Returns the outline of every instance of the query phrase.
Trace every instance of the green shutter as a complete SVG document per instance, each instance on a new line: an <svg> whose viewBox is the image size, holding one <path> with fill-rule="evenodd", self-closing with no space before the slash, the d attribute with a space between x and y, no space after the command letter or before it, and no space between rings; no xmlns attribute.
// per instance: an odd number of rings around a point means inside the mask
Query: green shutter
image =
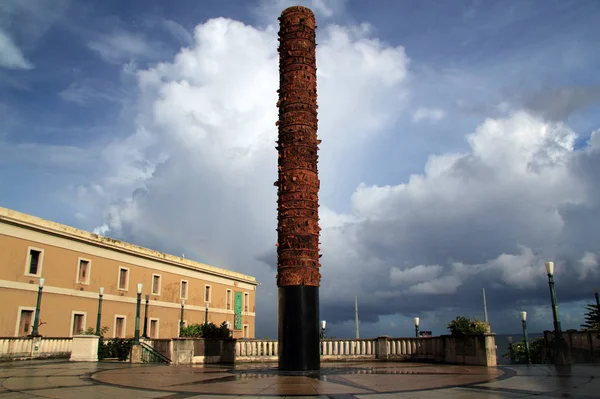
<svg viewBox="0 0 600 399"><path fill-rule="evenodd" d="M234 307L234 329L237 330L241 330L242 328L242 292L235 292Z"/></svg>

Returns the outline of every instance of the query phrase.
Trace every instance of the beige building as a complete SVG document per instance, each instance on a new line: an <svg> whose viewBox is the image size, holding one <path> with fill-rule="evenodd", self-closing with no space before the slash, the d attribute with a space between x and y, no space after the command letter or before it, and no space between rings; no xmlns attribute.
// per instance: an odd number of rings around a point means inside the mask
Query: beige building
<svg viewBox="0 0 600 399"><path fill-rule="evenodd" d="M179 257L144 248L0 207L0 311L0 337L25 336L31 333L35 313L39 281L43 277L44 283L40 312L39 335L50 337L69 337L88 327L96 328L100 287L104 289L102 305L101 325L109 328L104 337L130 337L134 336L137 289L139 283L143 284L140 329L143 334L146 294L149 300L147 328L147 336L154 338L172 338L178 336L181 304L184 300L184 324L204 323L208 307L208 321L219 325L224 321L230 323L234 337L255 338L255 299L257 282L254 277L210 266Z"/></svg>

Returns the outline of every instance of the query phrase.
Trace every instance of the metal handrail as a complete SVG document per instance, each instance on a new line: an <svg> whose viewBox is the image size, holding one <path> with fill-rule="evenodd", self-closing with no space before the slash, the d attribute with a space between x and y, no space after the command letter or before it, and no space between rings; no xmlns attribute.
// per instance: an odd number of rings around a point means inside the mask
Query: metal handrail
<svg viewBox="0 0 600 399"><path fill-rule="evenodd" d="M161 353L157 351L152 347L144 342L140 342L140 346L142 347L142 361L145 363L157 363L156 361L145 361L150 360L159 359L158 363L164 363L170 364L172 360ZM144 356L146 353L150 355L151 359L149 359Z"/></svg>

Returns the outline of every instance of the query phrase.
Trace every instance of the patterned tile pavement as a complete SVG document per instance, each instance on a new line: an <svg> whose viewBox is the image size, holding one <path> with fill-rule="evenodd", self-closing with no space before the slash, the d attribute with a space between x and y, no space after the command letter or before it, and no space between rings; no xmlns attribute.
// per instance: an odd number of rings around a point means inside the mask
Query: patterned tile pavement
<svg viewBox="0 0 600 399"><path fill-rule="evenodd" d="M560 398L585 399L600 398L600 365L579 365L561 368L545 365L489 368L470 366L436 365L419 363L372 362L358 363L323 363L321 372L300 376L279 374L272 364L258 364L233 367L217 365L201 367L181 367L157 365L132 365L125 363L77 363L47 360L42 361L0 362L0 399L17 398L154 398L177 399L198 398L209 399L214 398L225 399L238 396L245 398L260 397L318 397L335 399L372 398L382 399L395 398L417 399L438 398L463 398L467 399L490 398Z"/></svg>

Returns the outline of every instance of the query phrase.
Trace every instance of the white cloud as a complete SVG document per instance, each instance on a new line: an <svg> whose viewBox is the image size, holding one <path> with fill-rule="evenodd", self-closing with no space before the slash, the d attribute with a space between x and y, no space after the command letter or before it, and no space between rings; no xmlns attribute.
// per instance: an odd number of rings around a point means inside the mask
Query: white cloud
<svg viewBox="0 0 600 399"><path fill-rule="evenodd" d="M0 67L11 69L30 69L34 68L33 64L29 62L11 38L4 32L0 30Z"/></svg>
<svg viewBox="0 0 600 399"><path fill-rule="evenodd" d="M65 89L59 93L59 97L65 101L74 103L80 105L85 105L100 100L112 102L120 102L127 98L127 93L124 91L116 88L112 82L89 78L79 81L73 82Z"/></svg>
<svg viewBox="0 0 600 399"><path fill-rule="evenodd" d="M99 54L102 58L111 63L124 63L133 59L143 59L156 58L156 53L161 49L159 43L153 42L142 35L122 30L115 30L115 31L97 38L88 42L88 47Z"/></svg>
<svg viewBox="0 0 600 399"><path fill-rule="evenodd" d="M438 108L418 108L413 115L413 122L419 122L423 120L430 120L435 122L445 118L447 113L443 110Z"/></svg>

